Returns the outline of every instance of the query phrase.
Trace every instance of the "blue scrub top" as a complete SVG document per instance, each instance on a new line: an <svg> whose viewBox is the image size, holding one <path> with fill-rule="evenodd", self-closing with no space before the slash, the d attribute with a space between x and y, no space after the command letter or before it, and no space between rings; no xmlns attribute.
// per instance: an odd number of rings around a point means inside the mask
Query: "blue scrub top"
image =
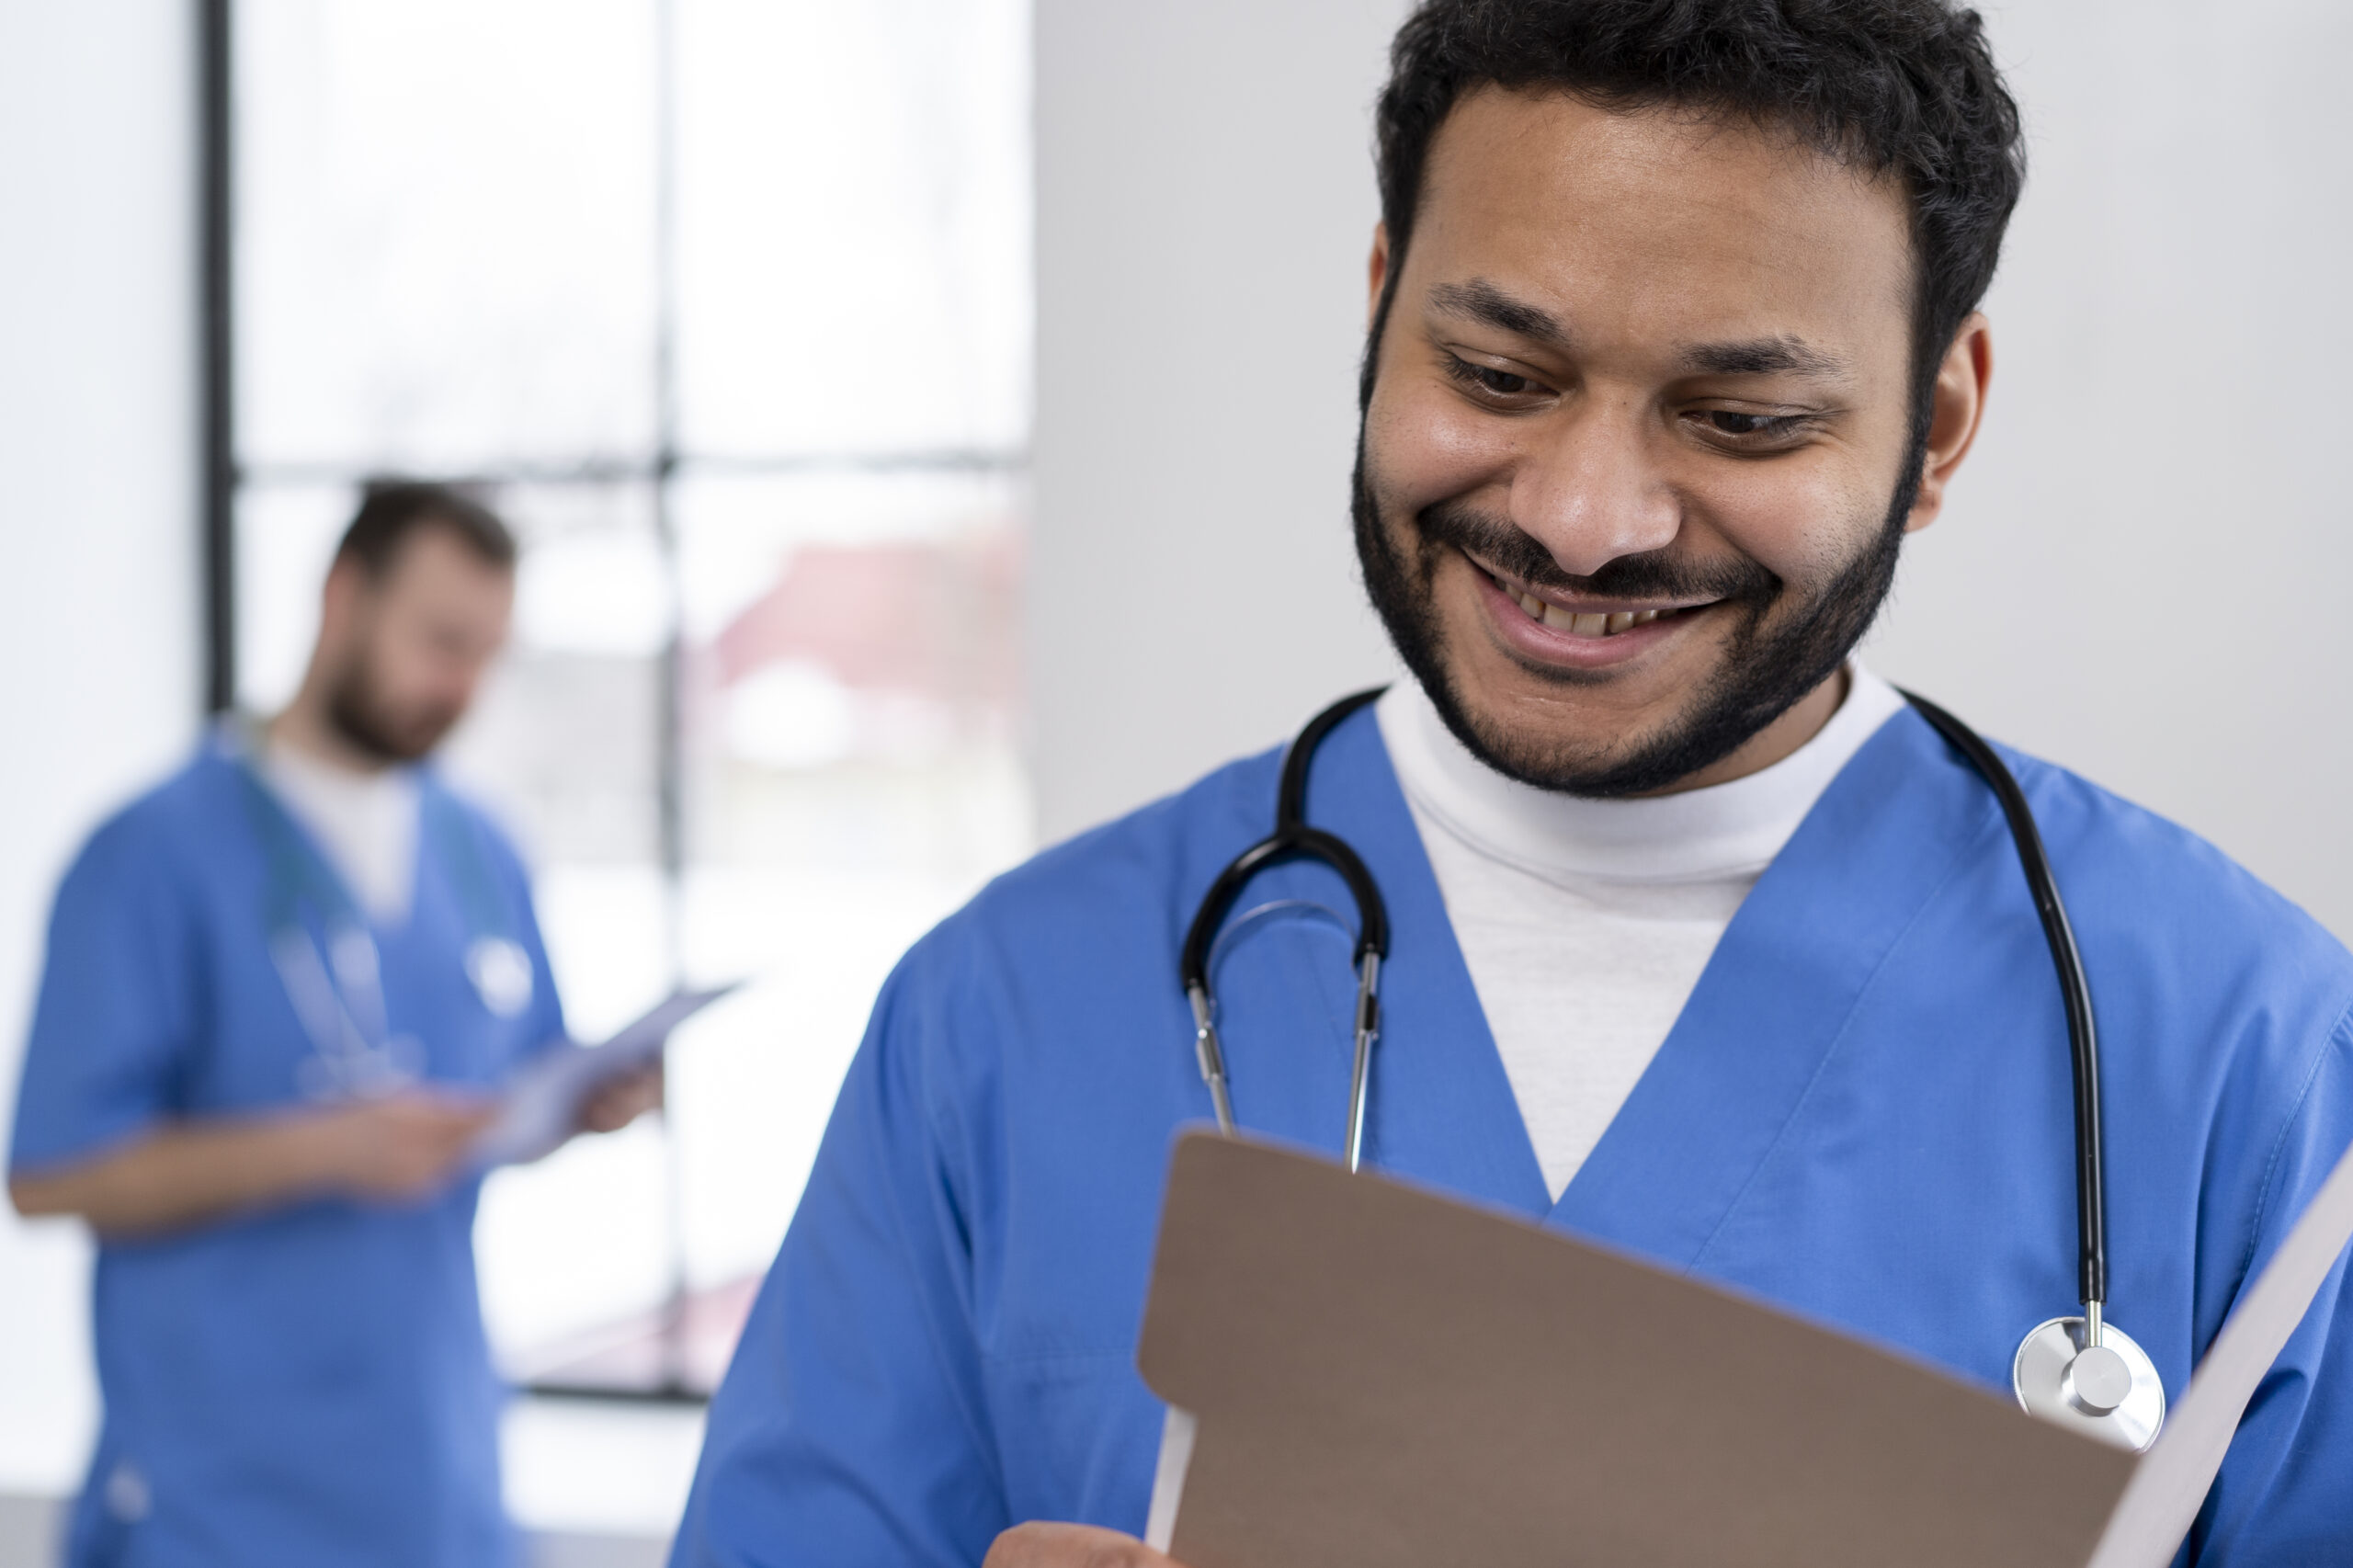
<svg viewBox="0 0 2353 1568"><path fill-rule="evenodd" d="M517 1553L501 1503L495 1427L502 1391L490 1365L479 1311L472 1242L478 1177L411 1206L322 1199L153 1240L100 1243L94 1285L97 1358L106 1410L99 1445L72 1528L69 1561L78 1568L363 1564L507 1568ZM304 1102L302 1063L314 1054L267 949L281 904L252 779L225 733L181 771L97 829L59 889L16 1117L11 1169L35 1171L94 1154L171 1119L258 1113ZM563 1019L518 859L502 834L426 770L415 893L404 926L375 928L391 1031L420 1041L426 1079L488 1088L532 1050L563 1037ZM531 1002L512 1017L487 1008L463 968L486 875L532 965ZM315 874L335 877L307 835L295 840Z"/></svg>
<svg viewBox="0 0 2353 1568"><path fill-rule="evenodd" d="M1271 823L1279 758L1267 755L1043 856L999 881L913 949L883 992L798 1211L717 1402L674 1565L978 1564L997 1531L1031 1517L1143 1527L1163 1413L1133 1368L1168 1147L1176 1130L1210 1116L1176 962L1195 904L1224 863ZM2009 837L1987 786L1913 712L1898 714L1852 759L1740 909L1653 1064L1557 1205L1551 1200L1416 833L1368 710L1332 733L1313 766L1309 818L1354 843L1384 889L1392 926L1367 1152L1379 1167L1620 1246L1924 1357L2007 1398L2011 1356L2030 1325L2076 1309L2070 1058L2057 985ZM2353 955L2206 844L2053 767L2010 756L2040 820L2091 972L2104 1047L2112 1319L2147 1348L2174 1399L2228 1312L2353 1137ZM2213 1565L2353 1563L2353 1327L2341 1262L2253 1403L2184 1557ZM1236 1114L1252 1130L1336 1152L1345 1129L1352 993L1347 938L1328 920L1278 911L1228 948L1216 977ZM1294 865L1253 886L1255 903L1293 897L1349 907L1328 872Z"/></svg>

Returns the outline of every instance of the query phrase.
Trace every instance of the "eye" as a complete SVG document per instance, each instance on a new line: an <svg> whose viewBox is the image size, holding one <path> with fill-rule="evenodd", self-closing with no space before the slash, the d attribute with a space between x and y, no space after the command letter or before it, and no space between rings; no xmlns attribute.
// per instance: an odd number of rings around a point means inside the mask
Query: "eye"
<svg viewBox="0 0 2353 1568"><path fill-rule="evenodd" d="M1727 449L1747 451L1774 450L1794 446L1821 421L1812 414L1775 415L1741 410L1715 409L1697 411L1692 416L1706 437Z"/></svg>
<svg viewBox="0 0 2353 1568"><path fill-rule="evenodd" d="M1450 379L1476 394L1492 399L1518 399L1543 394L1547 390L1542 384L1527 376L1448 354L1444 365L1445 371Z"/></svg>

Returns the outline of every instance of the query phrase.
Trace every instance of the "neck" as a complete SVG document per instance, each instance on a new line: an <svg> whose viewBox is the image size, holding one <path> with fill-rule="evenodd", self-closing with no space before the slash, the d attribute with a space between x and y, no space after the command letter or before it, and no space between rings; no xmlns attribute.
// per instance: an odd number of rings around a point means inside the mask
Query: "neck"
<svg viewBox="0 0 2353 1568"><path fill-rule="evenodd" d="M388 761L352 744L328 718L324 700L308 686L284 709L264 725L265 740L273 747L283 746L311 759L349 772L368 776L381 775L393 766Z"/></svg>
<svg viewBox="0 0 2353 1568"><path fill-rule="evenodd" d="M1782 761L1813 739L1836 712L1846 698L1850 681L1847 667L1842 664L1838 670L1731 754L1663 789L1650 792L1651 797L1670 795L1726 783L1754 774Z"/></svg>

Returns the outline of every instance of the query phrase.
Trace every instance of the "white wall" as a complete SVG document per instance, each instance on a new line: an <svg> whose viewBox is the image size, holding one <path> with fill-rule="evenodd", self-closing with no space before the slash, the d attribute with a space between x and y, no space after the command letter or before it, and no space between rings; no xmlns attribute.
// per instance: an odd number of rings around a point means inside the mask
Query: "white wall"
<svg viewBox="0 0 2353 1568"><path fill-rule="evenodd" d="M1034 774L1044 835L1052 839L1176 786L1220 760L1277 742L1331 695L1385 677L1392 665L1378 624L1358 596L1347 513L1365 268L1377 208L1370 171L1370 108L1403 0L1188 0L1174 5L1037 0L1039 366L1029 609Z"/></svg>
<svg viewBox="0 0 2353 1568"><path fill-rule="evenodd" d="M199 700L194 434L192 10L184 0L8 0L0 6L0 723L8 761L0 766L0 1112L11 1102L52 882L79 840L105 808L169 765L192 739ZM0 1210L0 1490L51 1489L75 1479L96 1407L85 1355L85 1244L64 1224L26 1225Z"/></svg>
<svg viewBox="0 0 2353 1568"><path fill-rule="evenodd" d="M1946 518L1915 541L1874 660L1998 734L2068 766L2205 834L2350 939L2353 932L2353 717L2346 687L2353 673L2353 512L2342 477L2347 441L2339 390L2353 352L2353 296L2347 288L2353 185L2342 153L2342 62L2353 49L2353 10L2337 0L2245 0L2226 6L2172 0L2019 0L1993 17L1994 33L2030 123L2034 168L1989 307L1996 326L1996 366L1988 426Z"/></svg>
<svg viewBox="0 0 2353 1568"><path fill-rule="evenodd" d="M2338 63L2353 47L2353 10L2332 0L2025 0L1992 9L1991 28L2030 120L2035 170L1993 301L1998 357L1990 426L1945 521L1917 540L1872 660L1982 724L2189 824L2353 937L2352 730L2343 689L2353 666L2353 523L2336 473L2346 448L2335 374L2353 355ZM1347 551L1345 512L1365 243L1374 212L1367 114L1398 6L1369 0L1222 0L1175 7L1043 0L1038 10L1040 351L1033 633L1036 757L1044 830L1055 836L1173 787L1231 754L1274 741L1321 700L1387 667Z"/></svg>

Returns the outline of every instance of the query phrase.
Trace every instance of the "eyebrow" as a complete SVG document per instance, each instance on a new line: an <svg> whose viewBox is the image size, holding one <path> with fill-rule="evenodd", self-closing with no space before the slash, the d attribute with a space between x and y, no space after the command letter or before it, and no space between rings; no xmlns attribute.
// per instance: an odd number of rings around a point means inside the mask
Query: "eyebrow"
<svg viewBox="0 0 2353 1568"><path fill-rule="evenodd" d="M1842 378L1847 369L1843 361L1790 335L1699 345L1684 347L1679 357L1682 367L1690 373L1733 376L1744 375L1793 374L1811 380L1827 381Z"/></svg>
<svg viewBox="0 0 2353 1568"><path fill-rule="evenodd" d="M1790 374L1818 381L1840 380L1848 370L1844 361L1790 335L1689 346L1678 352L1679 366L1688 373L1733 376ZM1438 284L1428 296L1431 306L1442 312L1472 320L1564 352L1571 347L1569 331L1548 312L1511 297L1487 279L1473 279L1465 283Z"/></svg>
<svg viewBox="0 0 2353 1568"><path fill-rule="evenodd" d="M1467 283L1438 285L1428 296L1432 307L1446 313L1479 322L1507 333L1561 349L1567 349L1569 335L1556 319L1540 309L1514 299L1485 279L1474 279Z"/></svg>

